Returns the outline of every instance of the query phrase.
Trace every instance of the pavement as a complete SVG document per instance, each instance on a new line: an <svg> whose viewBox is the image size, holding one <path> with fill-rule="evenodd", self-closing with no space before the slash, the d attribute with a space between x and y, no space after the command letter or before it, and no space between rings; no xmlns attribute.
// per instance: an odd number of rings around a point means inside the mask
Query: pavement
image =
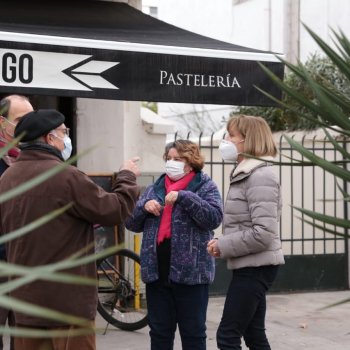
<svg viewBox="0 0 350 350"><path fill-rule="evenodd" d="M279 294L272 294L267 296L266 330L272 350L350 350L350 290L345 291L301 293ZM138 331L126 332L109 325L98 315L96 320L97 332L97 350L146 350L150 349L148 332L150 328L146 327ZM215 338L216 331L221 318L225 297L210 297L207 315L207 350L217 349ZM176 334L174 350L182 350L179 334ZM349 299L349 302L328 308L324 307ZM4 350L8 350L9 346L8 336L4 338ZM248 349L242 344L242 350Z"/></svg>
<svg viewBox="0 0 350 350"><path fill-rule="evenodd" d="M306 349L329 350L350 350L350 302L324 309L322 308L350 298L350 290L347 291L278 294L267 295L267 309L266 324L267 334L272 350L302 350ZM97 345L97 350L145 350L150 349L148 331L148 327L132 332L122 331L110 325L106 329L107 323L98 315L96 324L98 328ZM222 312L224 303L224 297L210 297L207 315L207 350L217 350L215 336ZM176 334L174 350L181 350L180 334ZM247 349L243 344L241 349Z"/></svg>

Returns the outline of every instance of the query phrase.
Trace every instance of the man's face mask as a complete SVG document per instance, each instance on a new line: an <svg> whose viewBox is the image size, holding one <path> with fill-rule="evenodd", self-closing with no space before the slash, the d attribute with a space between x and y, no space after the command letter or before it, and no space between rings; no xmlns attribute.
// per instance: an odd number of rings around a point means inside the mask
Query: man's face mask
<svg viewBox="0 0 350 350"><path fill-rule="evenodd" d="M7 135L8 136L12 138L14 137L14 130L16 126L16 124L3 117L0 117L3 119L4 123L2 123L2 128L3 130Z"/></svg>
<svg viewBox="0 0 350 350"><path fill-rule="evenodd" d="M71 156L72 150L72 143L70 138L66 133L63 138L59 136L54 133L52 133L52 135L62 140L64 144L64 148L61 152L62 158L66 161Z"/></svg>

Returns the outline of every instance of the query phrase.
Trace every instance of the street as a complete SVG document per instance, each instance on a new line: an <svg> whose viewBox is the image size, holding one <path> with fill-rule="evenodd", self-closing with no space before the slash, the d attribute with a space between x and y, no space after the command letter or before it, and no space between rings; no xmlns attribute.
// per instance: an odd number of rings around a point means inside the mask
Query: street
<svg viewBox="0 0 350 350"><path fill-rule="evenodd" d="M268 295L267 318L266 328L272 350L299 350L306 349L329 350L345 350L350 349L350 302L323 310L321 308L339 301L350 298L350 291L339 291L335 292L323 292L278 294ZM97 322L98 331L97 340L97 350L132 350L149 349L148 327L134 332L125 332L108 325L106 335L102 334L106 327L106 323L98 315ZM207 350L212 350L216 349L215 333L220 320L224 302L224 297L210 297L207 318ZM176 334L174 350L181 350L181 342L178 334ZM243 345L241 349L248 349Z"/></svg>

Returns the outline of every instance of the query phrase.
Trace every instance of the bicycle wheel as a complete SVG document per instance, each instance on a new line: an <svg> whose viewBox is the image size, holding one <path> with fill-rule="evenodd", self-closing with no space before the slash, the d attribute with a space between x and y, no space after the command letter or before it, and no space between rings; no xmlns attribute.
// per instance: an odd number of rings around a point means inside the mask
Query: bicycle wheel
<svg viewBox="0 0 350 350"><path fill-rule="evenodd" d="M138 255L127 249L122 249L114 254L97 262L98 276L98 312L109 323L123 330L131 331L143 328L147 325L147 313L145 289L140 277L140 259Z"/></svg>

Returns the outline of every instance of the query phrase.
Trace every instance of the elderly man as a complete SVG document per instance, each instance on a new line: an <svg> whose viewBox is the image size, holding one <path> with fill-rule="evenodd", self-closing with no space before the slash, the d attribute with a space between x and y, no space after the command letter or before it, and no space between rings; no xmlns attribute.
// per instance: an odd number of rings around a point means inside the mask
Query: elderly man
<svg viewBox="0 0 350 350"><path fill-rule="evenodd" d="M0 148L4 147L13 140L14 130L15 126L23 115L33 110L33 108L27 97L20 95L10 95L0 100ZM0 176L13 162L17 158L19 151L16 147L12 147L0 160ZM14 326L14 316L12 311L4 308L0 308L0 326L5 326L7 320L9 325L10 326ZM0 260L6 260L6 254L5 245L0 245ZM3 350L3 339L0 334L0 350ZM14 350L13 338L11 338L10 345L10 350ZM0 282L8 281L1 277Z"/></svg>
<svg viewBox="0 0 350 350"><path fill-rule="evenodd" d="M72 203L71 207L57 218L25 235L10 242L7 246L8 262L31 267L48 264L63 260L91 245L94 243L93 223L97 223L108 226L119 224L131 214L140 191L136 183L136 177L139 173L135 158L124 163L113 186L111 194L105 191L91 181L89 177L71 165L61 172L38 186L0 205L1 231L2 235L15 230L41 217L51 211ZM38 110L26 114L16 126L15 136L25 133L20 146L21 152L17 160L4 174L0 181L0 192L9 190L58 165L70 155L71 147L69 132L64 123L65 117L57 110ZM18 289L11 293L12 297L61 312L90 320L92 328L96 314L97 296L96 287L51 282L39 280ZM59 350L92 350L96 348L94 334L85 336L39 339L15 337L15 350L32 350L41 348ZM17 327L33 327L47 329L73 329L73 325L64 325L55 321L15 312ZM69 273L92 278L96 278L96 268L94 262L70 269ZM93 253L91 248L85 254Z"/></svg>
<svg viewBox="0 0 350 350"><path fill-rule="evenodd" d="M22 116L27 113L34 110L27 97L20 95L10 95L0 100L0 148L4 147L13 140L14 130L16 125ZM18 155L18 149L12 148L0 161L0 176L3 173Z"/></svg>

